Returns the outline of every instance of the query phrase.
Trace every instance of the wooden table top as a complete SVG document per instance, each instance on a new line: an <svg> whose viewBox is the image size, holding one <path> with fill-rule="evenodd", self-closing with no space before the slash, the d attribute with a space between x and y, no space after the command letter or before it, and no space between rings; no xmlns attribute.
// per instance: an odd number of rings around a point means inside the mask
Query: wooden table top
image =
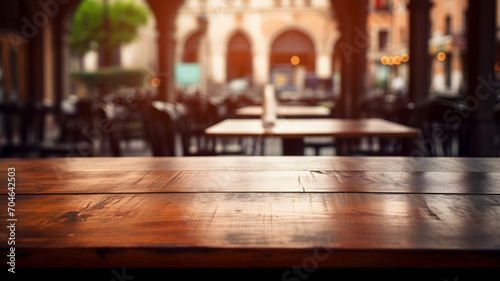
<svg viewBox="0 0 500 281"><path fill-rule="evenodd" d="M330 114L330 109L323 106L313 106L291 105L279 105L277 110L278 116L289 117L328 117ZM236 116L253 117L260 117L263 112L263 106L245 106L247 107L240 108L236 110Z"/></svg>
<svg viewBox="0 0 500 281"><path fill-rule="evenodd" d="M498 267L500 263L500 158L428 158L374 157L194 157L189 158L76 158L30 160L0 159L0 169L6 172L8 167L16 167L16 263L27 267L289 267L315 257L320 267ZM9 201L6 193L1 193L0 204L5 207ZM5 229L0 232L1 241L7 239L8 233ZM6 243L2 243L1 255L8 255ZM0 219L5 222L9 218L5 211L0 213ZM0 179L1 186L7 186L7 175Z"/></svg>
<svg viewBox="0 0 500 281"><path fill-rule="evenodd" d="M278 119L274 127L264 128L260 119L227 119L206 129L205 133L210 136L219 137L257 137L262 136L292 138L301 138L309 136L326 136L354 138L361 137L390 137L417 138L421 136L421 130L416 128L409 127L382 119L373 118L367 119Z"/></svg>

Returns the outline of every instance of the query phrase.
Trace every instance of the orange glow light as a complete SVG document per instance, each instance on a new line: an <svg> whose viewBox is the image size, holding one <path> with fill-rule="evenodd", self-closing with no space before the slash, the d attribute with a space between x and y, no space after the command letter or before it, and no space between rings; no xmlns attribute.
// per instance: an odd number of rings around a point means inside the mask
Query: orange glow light
<svg viewBox="0 0 500 281"><path fill-rule="evenodd" d="M401 58L402 62L408 62L409 60L409 55L405 53L401 55Z"/></svg>
<svg viewBox="0 0 500 281"><path fill-rule="evenodd" d="M387 60L387 64L389 65L393 65L394 64L394 60L393 57L388 57Z"/></svg>
<svg viewBox="0 0 500 281"><path fill-rule="evenodd" d="M401 64L402 60L401 57L397 56L396 56L393 58L394 64L398 65Z"/></svg>
<svg viewBox="0 0 500 281"><path fill-rule="evenodd" d="M437 55L437 59L440 61L444 61L446 58L446 54L443 52L439 52Z"/></svg>
<svg viewBox="0 0 500 281"><path fill-rule="evenodd" d="M292 59L290 60L292 65L298 65L300 62L300 58L298 56L294 56L290 58Z"/></svg>
<svg viewBox="0 0 500 281"><path fill-rule="evenodd" d="M152 79L151 83L153 87L159 87L160 83L161 83L160 79L156 78L155 78L153 79Z"/></svg>
<svg viewBox="0 0 500 281"><path fill-rule="evenodd" d="M385 65L389 62L387 62L388 58L385 56L384 55L381 59L381 63L384 65Z"/></svg>

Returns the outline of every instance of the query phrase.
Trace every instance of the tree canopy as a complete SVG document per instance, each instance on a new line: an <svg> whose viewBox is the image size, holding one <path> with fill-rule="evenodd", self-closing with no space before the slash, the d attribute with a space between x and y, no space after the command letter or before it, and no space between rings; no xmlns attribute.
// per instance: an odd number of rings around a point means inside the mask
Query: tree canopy
<svg viewBox="0 0 500 281"><path fill-rule="evenodd" d="M136 39L138 34L138 28L147 24L149 14L149 10L144 6L138 4L131 0L116 0L108 4L109 26L109 35L104 26L104 16L105 6L101 0L83 0L75 14L71 30L70 41L71 52L76 55L82 55L91 50L104 50L108 51L114 49L122 44L130 43Z"/></svg>

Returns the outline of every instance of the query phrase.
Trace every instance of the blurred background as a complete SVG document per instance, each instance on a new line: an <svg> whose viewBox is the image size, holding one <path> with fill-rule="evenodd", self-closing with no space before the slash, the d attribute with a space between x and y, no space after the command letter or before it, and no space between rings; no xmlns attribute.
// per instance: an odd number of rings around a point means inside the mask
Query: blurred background
<svg viewBox="0 0 500 281"><path fill-rule="evenodd" d="M244 140L218 142L204 137L204 129L226 118L233 118L236 108L261 104L264 85L273 84L280 104L324 106L331 111L330 118L359 118L376 117L422 129L424 133L424 156L500 156L498 79L500 64L498 1L446 0L177 0L44 0L40 1L2 0L0 4L0 100L2 157L132 156L170 156L236 154L248 154L242 147ZM267 155L275 155L279 151L270 139ZM333 144L322 155L336 155ZM436 140L436 130L446 135L446 139Z"/></svg>

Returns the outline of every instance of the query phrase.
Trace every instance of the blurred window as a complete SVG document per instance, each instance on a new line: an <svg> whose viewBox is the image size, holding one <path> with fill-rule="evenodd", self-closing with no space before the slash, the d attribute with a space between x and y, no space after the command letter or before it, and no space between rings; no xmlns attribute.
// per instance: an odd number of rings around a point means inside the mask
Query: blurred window
<svg viewBox="0 0 500 281"><path fill-rule="evenodd" d="M450 35L451 33L451 17L449 16L447 16L445 20L445 30L446 28L445 33L446 35Z"/></svg>
<svg viewBox="0 0 500 281"><path fill-rule="evenodd" d="M381 11L389 11L391 6L391 1L389 0L375 0L375 9Z"/></svg>
<svg viewBox="0 0 500 281"><path fill-rule="evenodd" d="M388 41L388 31L384 30L380 30L378 36L379 50L384 50L386 48Z"/></svg>
<svg viewBox="0 0 500 281"><path fill-rule="evenodd" d="M21 40L15 37L15 35L9 34L8 36L0 35L0 103L11 101L16 101L24 98L24 87L26 84L26 78L24 74L25 67L24 64L26 60L25 47Z"/></svg>

